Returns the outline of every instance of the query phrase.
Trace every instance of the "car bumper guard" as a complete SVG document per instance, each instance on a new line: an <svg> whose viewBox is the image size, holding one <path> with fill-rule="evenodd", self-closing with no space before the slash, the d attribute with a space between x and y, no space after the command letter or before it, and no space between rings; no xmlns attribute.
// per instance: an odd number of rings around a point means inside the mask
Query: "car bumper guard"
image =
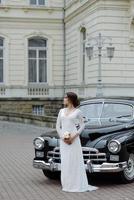
<svg viewBox="0 0 134 200"><path fill-rule="evenodd" d="M119 172L124 170L127 166L127 162L125 161L126 162L114 163L108 163L106 162L102 164L92 164L91 160L88 160L86 165L85 163L85 168L89 173L100 172ZM48 162L47 162L40 160L33 160L33 167L39 169L54 171L60 171L61 169L61 165L60 163L56 163L51 159L50 158Z"/></svg>

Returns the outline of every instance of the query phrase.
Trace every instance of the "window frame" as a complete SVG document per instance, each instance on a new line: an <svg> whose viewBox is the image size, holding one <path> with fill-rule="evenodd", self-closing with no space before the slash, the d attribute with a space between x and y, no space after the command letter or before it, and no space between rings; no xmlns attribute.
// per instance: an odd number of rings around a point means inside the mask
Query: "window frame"
<svg viewBox="0 0 134 200"><path fill-rule="evenodd" d="M82 77L82 83L85 83L85 75L86 61L86 49L85 49L86 35L87 31L85 27L82 27L80 31L80 42L81 56L81 63L82 75L81 79Z"/></svg>
<svg viewBox="0 0 134 200"><path fill-rule="evenodd" d="M34 36L36 37L28 38L28 83L31 84L47 84L48 82L48 39L43 37L38 37ZM29 60L36 60L36 81L34 82L30 82L29 77ZM45 77L46 75L46 81L42 82L39 81L39 74L40 76L39 69L40 65L39 64L40 60L45 60L46 62L46 72ZM37 39L35 38L39 39L37 38L41 39L46 40L46 47L30 47L29 44L29 40L32 39ZM29 55L29 51L32 50L36 51L36 57L34 58L30 58ZM42 51L44 51L42 50L46 51L46 58L40 58L39 56L39 52Z"/></svg>
<svg viewBox="0 0 134 200"><path fill-rule="evenodd" d="M46 6L46 0L44 0L44 4L39 4L39 0L34 0L37 2L34 4L31 3L31 0L30 0L29 4L32 6Z"/></svg>
<svg viewBox="0 0 134 200"><path fill-rule="evenodd" d="M45 114L45 112L44 105L32 105L32 115L39 116L44 116Z"/></svg>
<svg viewBox="0 0 134 200"><path fill-rule="evenodd" d="M4 84L4 70L5 66L4 68L5 64L5 55L4 57L5 51L4 53L5 49L4 47L5 45L5 37L4 39L1 35L0 38L1 39L3 40L3 46L0 46L0 50L4 51L3 52L3 56L1 58L0 56L0 60L4 61L1 63L3 64L2 67L2 73L3 71L2 77L2 81L0 81L0 85L3 84Z"/></svg>

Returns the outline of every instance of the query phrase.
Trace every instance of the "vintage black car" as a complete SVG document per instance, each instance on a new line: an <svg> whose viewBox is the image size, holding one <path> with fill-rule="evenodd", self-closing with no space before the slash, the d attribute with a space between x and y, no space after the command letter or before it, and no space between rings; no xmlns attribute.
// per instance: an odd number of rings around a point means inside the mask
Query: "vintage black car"
<svg viewBox="0 0 134 200"><path fill-rule="evenodd" d="M81 109L84 115L86 125L84 130L80 136L82 147L85 166L87 173L103 172L108 173L108 172L117 173L117 171L121 179L125 183L129 183L134 181L134 99L130 98L94 98L96 99L91 99L81 102L79 109ZM60 156L59 139L55 129L52 133L47 133L43 134L39 137L35 138L33 142L35 149L35 157L33 160L33 167L40 169L42 169L44 174L49 178L55 179L60 173Z"/></svg>

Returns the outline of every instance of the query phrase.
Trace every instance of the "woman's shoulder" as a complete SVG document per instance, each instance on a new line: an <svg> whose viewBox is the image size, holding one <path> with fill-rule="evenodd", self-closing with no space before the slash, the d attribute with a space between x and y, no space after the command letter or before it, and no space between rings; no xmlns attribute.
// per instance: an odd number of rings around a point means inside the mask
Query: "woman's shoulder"
<svg viewBox="0 0 134 200"><path fill-rule="evenodd" d="M65 109L66 108L60 108L59 112L63 112Z"/></svg>
<svg viewBox="0 0 134 200"><path fill-rule="evenodd" d="M83 111L82 113L81 109L77 108L77 114L83 116Z"/></svg>
<svg viewBox="0 0 134 200"><path fill-rule="evenodd" d="M61 108L60 110L62 111L66 109L67 108Z"/></svg>
<svg viewBox="0 0 134 200"><path fill-rule="evenodd" d="M82 111L81 112L80 108L76 108L77 112L81 113Z"/></svg>

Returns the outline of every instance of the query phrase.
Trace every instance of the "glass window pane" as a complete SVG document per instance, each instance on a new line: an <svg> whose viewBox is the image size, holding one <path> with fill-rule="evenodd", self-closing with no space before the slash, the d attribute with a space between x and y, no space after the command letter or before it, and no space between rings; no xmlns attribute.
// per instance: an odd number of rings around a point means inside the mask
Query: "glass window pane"
<svg viewBox="0 0 134 200"><path fill-rule="evenodd" d="M0 38L0 46L3 46L3 40L4 39Z"/></svg>
<svg viewBox="0 0 134 200"><path fill-rule="evenodd" d="M45 0L38 0L38 4L41 5L45 5Z"/></svg>
<svg viewBox="0 0 134 200"><path fill-rule="evenodd" d="M36 0L30 0L30 4L32 5L36 5Z"/></svg>
<svg viewBox="0 0 134 200"><path fill-rule="evenodd" d="M3 82L3 61L4 60L0 59L0 82Z"/></svg>
<svg viewBox="0 0 134 200"><path fill-rule="evenodd" d="M33 105L32 108L32 113L35 115L44 115L44 106L42 105Z"/></svg>
<svg viewBox="0 0 134 200"><path fill-rule="evenodd" d="M29 58L36 58L36 50L29 50Z"/></svg>
<svg viewBox="0 0 134 200"><path fill-rule="evenodd" d="M47 82L47 64L46 60L40 60L39 63L39 82Z"/></svg>
<svg viewBox="0 0 134 200"><path fill-rule="evenodd" d="M3 58L3 50L0 49L0 58Z"/></svg>
<svg viewBox="0 0 134 200"><path fill-rule="evenodd" d="M47 52L44 50L40 50L39 53L39 58L46 58L47 56Z"/></svg>
<svg viewBox="0 0 134 200"><path fill-rule="evenodd" d="M29 47L46 47L47 43L48 42L44 39L40 38L31 38L33 39L29 39Z"/></svg>
<svg viewBox="0 0 134 200"><path fill-rule="evenodd" d="M119 117L119 118L123 117L127 116L125 117L129 117L131 118L133 114L133 110L131 106L123 104L120 104L116 103L118 104L114 103L116 104L112 103L114 104L110 103L105 103L104 106L102 114L102 117L108 118L115 117Z"/></svg>
<svg viewBox="0 0 134 200"><path fill-rule="evenodd" d="M37 75L36 62L36 60L32 60L34 59L30 60L29 61L29 82L35 82L38 80L36 79Z"/></svg>
<svg viewBox="0 0 134 200"><path fill-rule="evenodd" d="M103 107L102 103L97 103L93 104L94 103L90 104L82 105L80 108L84 114L87 119L95 118L99 118L100 115L102 110L102 105Z"/></svg>

